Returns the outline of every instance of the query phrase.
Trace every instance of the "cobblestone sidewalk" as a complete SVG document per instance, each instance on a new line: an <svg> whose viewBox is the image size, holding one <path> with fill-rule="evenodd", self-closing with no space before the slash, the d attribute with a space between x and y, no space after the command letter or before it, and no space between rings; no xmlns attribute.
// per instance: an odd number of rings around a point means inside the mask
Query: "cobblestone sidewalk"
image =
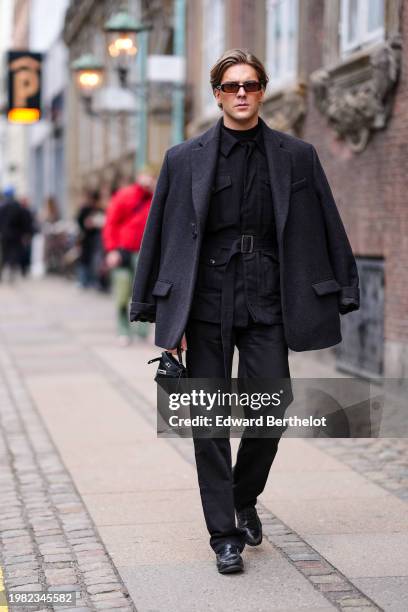
<svg viewBox="0 0 408 612"><path fill-rule="evenodd" d="M346 464L369 479L403 500L408 501L408 440L404 438L358 438L354 439L322 439L313 441L320 448Z"/></svg>
<svg viewBox="0 0 408 612"><path fill-rule="evenodd" d="M113 610L134 611L135 608L123 583L97 532L81 499L29 397L22 380L6 352L0 350L0 480L1 498L0 521L0 559L6 589L11 592L34 591L76 591L75 607L14 606L10 605L8 609L12 611L55 609L80 612L95 610Z"/></svg>

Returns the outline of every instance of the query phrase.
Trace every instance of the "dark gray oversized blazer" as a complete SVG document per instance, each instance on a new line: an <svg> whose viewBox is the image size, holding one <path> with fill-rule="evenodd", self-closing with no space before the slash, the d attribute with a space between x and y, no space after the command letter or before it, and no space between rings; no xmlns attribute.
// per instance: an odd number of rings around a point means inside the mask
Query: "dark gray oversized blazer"
<svg viewBox="0 0 408 612"><path fill-rule="evenodd" d="M289 348L299 351L325 348L341 342L340 315L359 308L359 281L356 263L330 188L314 146L290 135L269 128L260 118L262 127L271 186L271 204L274 208L279 253L282 308L285 336ZM197 274L198 264L216 166L222 117L218 122L203 134L172 147L166 152L148 218L141 246L134 283L130 314L130 321L156 321L155 342L158 347L173 348L180 341L188 320Z"/></svg>

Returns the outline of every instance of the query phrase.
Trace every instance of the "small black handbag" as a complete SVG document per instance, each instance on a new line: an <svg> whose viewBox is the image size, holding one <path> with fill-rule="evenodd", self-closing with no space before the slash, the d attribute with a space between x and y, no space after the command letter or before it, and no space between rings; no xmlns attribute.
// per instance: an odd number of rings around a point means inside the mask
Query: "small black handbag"
<svg viewBox="0 0 408 612"><path fill-rule="evenodd" d="M160 357L151 359L146 363L150 364L158 361L159 363L154 380L157 382L162 382L166 380L183 378L187 377L187 370L182 361L182 354L181 347L178 345L177 350L178 361L169 351L163 351Z"/></svg>
<svg viewBox="0 0 408 612"><path fill-rule="evenodd" d="M181 435L177 428L173 429L170 425L169 418L172 413L169 407L169 398L171 394L177 394L187 390L185 386L189 384L186 367L182 364L182 354L181 347L177 347L177 353L178 359L168 351L163 351L160 357L150 359L147 363L159 362L156 374L154 379L157 384L157 430L158 434L173 435L176 431L177 435Z"/></svg>

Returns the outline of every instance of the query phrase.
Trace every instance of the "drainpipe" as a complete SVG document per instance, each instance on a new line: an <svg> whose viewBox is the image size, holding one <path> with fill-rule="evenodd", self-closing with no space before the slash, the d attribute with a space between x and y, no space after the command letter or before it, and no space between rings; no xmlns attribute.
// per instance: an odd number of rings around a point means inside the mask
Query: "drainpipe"
<svg viewBox="0 0 408 612"><path fill-rule="evenodd" d="M171 145L184 141L184 81L174 84L172 112L172 122ZM186 18L186 0L174 0L174 36L173 55L185 58L185 40Z"/></svg>

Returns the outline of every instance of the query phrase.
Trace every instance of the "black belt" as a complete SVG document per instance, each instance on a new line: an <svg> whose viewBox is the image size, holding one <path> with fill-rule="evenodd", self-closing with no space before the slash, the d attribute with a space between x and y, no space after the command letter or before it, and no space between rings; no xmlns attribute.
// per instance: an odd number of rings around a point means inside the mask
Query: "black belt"
<svg viewBox="0 0 408 612"><path fill-rule="evenodd" d="M228 241L224 238L218 240L210 239L206 246L229 249L224 275L224 279L221 296L221 332L223 351L225 379L231 378L228 373L233 353L231 340L234 314L234 286L236 266L236 254L247 254L262 250L267 251L273 251L273 243L272 238L261 238L255 235L243 234L234 239Z"/></svg>

